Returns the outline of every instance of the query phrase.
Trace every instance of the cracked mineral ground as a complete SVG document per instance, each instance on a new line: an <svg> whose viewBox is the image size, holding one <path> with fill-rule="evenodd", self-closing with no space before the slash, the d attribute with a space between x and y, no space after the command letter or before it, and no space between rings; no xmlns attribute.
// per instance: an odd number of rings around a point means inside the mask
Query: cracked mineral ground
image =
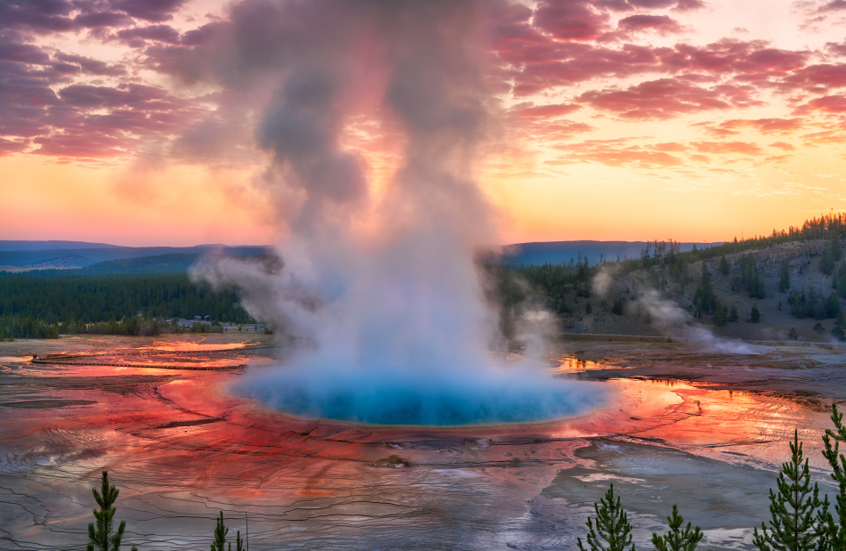
<svg viewBox="0 0 846 551"><path fill-rule="evenodd" d="M843 402L846 379L845 352L816 347L760 346L749 356L715 353L688 343L562 341L550 357L550 369L561 377L602 382L610 391L609 405L578 417L536 424L431 429L369 426L292 418L231 394L226 388L248 369L267 369L278 351L271 335L240 344L234 334L205 337L176 336L159 338L75 337L51 341L17 341L0 345L0 549L82 549L94 504L90 491L105 468L120 491L117 518L128 520L123 544L144 550L207 549L217 513L223 509L232 536L248 522L251 549L406 550L573 549L596 502L613 482L634 526L639 548L654 531L662 531L673 504L705 533L702 549L751 549L751 530L769 517L766 494L789 450L787 442L797 427L815 478L826 492L832 492L820 448L831 402Z"/></svg>

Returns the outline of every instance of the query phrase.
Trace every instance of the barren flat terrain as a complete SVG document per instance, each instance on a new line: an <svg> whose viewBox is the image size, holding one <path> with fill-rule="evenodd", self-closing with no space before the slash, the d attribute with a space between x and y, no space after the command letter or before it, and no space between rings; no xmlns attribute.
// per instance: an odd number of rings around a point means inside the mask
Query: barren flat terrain
<svg viewBox="0 0 846 551"><path fill-rule="evenodd" d="M651 531L663 531L672 505L706 532L705 549L751 549L751 528L768 517L766 493L788 452L787 441L797 427L818 482L829 486L820 450L822 430L829 426L827 407L846 396L846 355L840 351L809 347L756 347L748 354L727 354L688 344L627 342L562 342L551 356L550 368L562 377L601 381L609 390L607 403L580 417L537 424L433 429L367 426L292 418L231 394L226 387L249 369L271 369L281 352L270 336L258 335L243 348L236 334L204 337L74 337L51 341L17 341L0 345L0 549L79 549L87 542L86 530L94 504L90 491L105 468L121 491L117 517L128 521L124 544L146 549L205 549L210 543L216 514L223 509L232 536L249 521L249 540L253 549L571 549L586 530L585 519L612 481L637 528L636 542L648 541ZM31 363L33 354L58 363Z"/></svg>

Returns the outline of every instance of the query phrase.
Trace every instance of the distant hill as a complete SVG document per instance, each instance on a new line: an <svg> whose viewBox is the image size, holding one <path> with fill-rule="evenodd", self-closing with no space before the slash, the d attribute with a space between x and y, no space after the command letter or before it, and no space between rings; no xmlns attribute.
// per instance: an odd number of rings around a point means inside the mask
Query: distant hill
<svg viewBox="0 0 846 551"><path fill-rule="evenodd" d="M104 248L121 248L120 246L98 243L94 243L75 241L54 240L40 241L16 240L0 240L0 251L31 251L76 249L74 250Z"/></svg>
<svg viewBox="0 0 846 551"><path fill-rule="evenodd" d="M189 271L192 265L201 259L213 262L217 259L230 255L173 253L171 254L112 260L93 264L81 269L66 271L67 274L94 275L141 274L166 273L183 273ZM266 255L250 255L250 259L261 261L270 257Z"/></svg>
<svg viewBox="0 0 846 551"><path fill-rule="evenodd" d="M227 256L250 256L267 254L268 248L260 246L243 246L233 247L218 245L203 245L191 247L124 247L108 245L98 248L71 248L16 250L2 250L4 244L21 242L0 241L0 266L36 269L63 268L70 267L63 265L64 259L79 257L88 262L75 267L85 266L113 260L177 254L200 255L205 254L219 254ZM29 242L33 243L50 243L48 242Z"/></svg>
<svg viewBox="0 0 846 551"><path fill-rule="evenodd" d="M92 264L92 262L87 258L74 253L60 258L27 266L30 269L76 269L83 268Z"/></svg>
<svg viewBox="0 0 846 551"><path fill-rule="evenodd" d="M147 256L136 258L125 258L95 263L81 269L68 272L73 274L90 275L135 274L164 273L176 273L187 272L191 266L203 255L195 254L173 253L174 254Z"/></svg>
<svg viewBox="0 0 846 551"><path fill-rule="evenodd" d="M642 250L646 248L648 242L636 241L600 241L585 240L581 241L537 242L510 245L506 247L506 259L513 266L569 263L570 259L577 260L580 252L583 259L586 255L591 265L598 263L601 255L605 260L614 261L619 257L622 261L627 255L629 259L639 258ZM694 243L680 243L681 251L690 251L693 247ZM723 244L719 243L696 243L697 249Z"/></svg>

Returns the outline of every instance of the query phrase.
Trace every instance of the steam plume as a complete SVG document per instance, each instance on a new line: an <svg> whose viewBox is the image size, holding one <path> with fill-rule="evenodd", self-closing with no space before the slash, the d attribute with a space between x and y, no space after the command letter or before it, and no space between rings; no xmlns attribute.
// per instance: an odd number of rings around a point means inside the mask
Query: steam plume
<svg viewBox="0 0 846 551"><path fill-rule="evenodd" d="M639 295L635 302L635 308L650 314L652 324L665 334L703 345L709 351L731 354L759 354L763 352L763 348L738 341L717 336L712 331L698 324L692 315L673 301L667 298L653 288L637 290ZM594 292L601 297L606 298L614 292L619 295L626 283L621 282L623 275L618 264L610 264L603 267L595 277L592 284Z"/></svg>
<svg viewBox="0 0 846 551"><path fill-rule="evenodd" d="M243 290L246 309L301 342L278 370L250 372L236 390L294 414L378 423L421 424L457 424L539 420L571 414L591 405L599 394L588 384L550 380L538 364L492 366L490 345L499 338L495 311L485 302L483 284L473 260L477 244L496 242L496 214L474 178L475 155L492 121L495 105L485 86L484 12L492 3L472 1L355 1L312 0L270 4L251 0L233 7L229 49L237 60L233 70L231 57L218 70L222 74L273 76L273 89L256 130L259 144L272 154L272 163L263 178L290 233L279 249L285 266L259 266L230 260L198 269L198 275L215 283L236 282ZM342 145L343 132L363 117L402 142L401 159L387 189L375 195L364 156ZM524 327L540 328L548 318L530 311Z"/></svg>

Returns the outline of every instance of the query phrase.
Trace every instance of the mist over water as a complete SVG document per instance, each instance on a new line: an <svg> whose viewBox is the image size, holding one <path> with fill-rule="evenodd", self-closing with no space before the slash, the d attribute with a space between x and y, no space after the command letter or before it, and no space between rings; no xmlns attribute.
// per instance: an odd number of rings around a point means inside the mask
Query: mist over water
<svg viewBox="0 0 846 551"><path fill-rule="evenodd" d="M514 324L525 346L523 361L495 363L491 349L505 348L496 306L485 301L486 279L474 260L480 243L498 243L497 215L476 180L476 154L496 126L498 106L485 85L487 47L484 23L499 3L478 1L314 1L272 3L248 1L232 7L232 28L217 38L228 55L220 58L218 80L229 87L244 87L244 75L261 75L260 82L273 82L256 129L257 143L271 154L272 162L257 180L276 207L282 241L278 246L282 263L257 264L229 258L195 268L194 275L217 284L236 283L241 289L242 303L253 316L272 323L276 332L293 339L278 368L251 370L233 390L295 415L379 424L440 425L535 421L572 415L603 402L598 385L552 378L547 367L544 335L554 332L554 317L539 309L525 306ZM376 139L390 140L397 161L391 176L376 194L371 167L360 151L343 145L347 131L363 122Z"/></svg>

